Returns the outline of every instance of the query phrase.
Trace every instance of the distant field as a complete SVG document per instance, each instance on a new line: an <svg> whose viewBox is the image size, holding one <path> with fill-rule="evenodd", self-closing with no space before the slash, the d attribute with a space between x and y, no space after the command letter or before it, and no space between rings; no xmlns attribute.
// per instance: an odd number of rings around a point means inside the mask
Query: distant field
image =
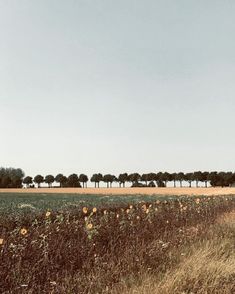
<svg viewBox="0 0 235 294"><path fill-rule="evenodd" d="M0 193L47 193L78 194L91 194L100 195L98 194L105 195L207 195L205 196L214 195L235 195L235 187L231 188L223 188L219 187L213 188L212 187L206 188L190 188L186 187L180 188L174 188L170 187L168 188L84 188L43 188L37 189L39 188L31 189L0 189Z"/></svg>
<svg viewBox="0 0 235 294"><path fill-rule="evenodd" d="M95 207L101 207L105 206L107 208L137 203L141 201L148 202L152 201L156 199L162 200L169 199L173 199L177 196L161 195L120 195L118 198L117 195L79 194L79 198L77 194L65 193L56 194L52 193L48 194L48 193L1 193L0 196L0 213L14 213L37 212L44 211L49 209L54 210L64 210L80 208L84 206Z"/></svg>

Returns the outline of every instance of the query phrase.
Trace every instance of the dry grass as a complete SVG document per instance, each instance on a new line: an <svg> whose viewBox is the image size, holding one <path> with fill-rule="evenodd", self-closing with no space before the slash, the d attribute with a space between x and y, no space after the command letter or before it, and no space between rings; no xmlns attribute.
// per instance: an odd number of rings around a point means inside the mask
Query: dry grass
<svg viewBox="0 0 235 294"><path fill-rule="evenodd" d="M148 188L43 188L37 189L39 188L29 189L0 189L0 193L60 193L85 194L118 195L137 195L141 194L146 195L201 195L209 196L212 195L235 195L235 188L224 188L218 187L212 188L214 187L204 188L190 188L186 187L180 188L179 187L175 188L169 187L165 188L161 188L155 187L157 188L146 187Z"/></svg>
<svg viewBox="0 0 235 294"><path fill-rule="evenodd" d="M181 257L179 263L173 268L167 271L163 276L143 274L141 283L139 280L132 280L132 285L123 284L112 293L135 294L148 294L153 293L158 294L181 294L185 293L196 294L228 294L235 293L235 211L226 213L219 217L217 223L209 231L206 239L197 242L189 247L184 249L188 253L177 252Z"/></svg>

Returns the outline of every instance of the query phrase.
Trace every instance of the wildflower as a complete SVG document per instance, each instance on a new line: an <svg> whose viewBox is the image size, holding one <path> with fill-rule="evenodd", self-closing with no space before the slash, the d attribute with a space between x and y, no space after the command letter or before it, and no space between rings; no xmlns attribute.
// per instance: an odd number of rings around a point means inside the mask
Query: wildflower
<svg viewBox="0 0 235 294"><path fill-rule="evenodd" d="M158 200L157 199L156 204L160 204L160 201Z"/></svg>
<svg viewBox="0 0 235 294"><path fill-rule="evenodd" d="M49 211L46 212L46 217L49 217L51 214L51 212Z"/></svg>
<svg viewBox="0 0 235 294"><path fill-rule="evenodd" d="M108 214L107 213L107 210L104 210L104 215Z"/></svg>
<svg viewBox="0 0 235 294"><path fill-rule="evenodd" d="M83 213L86 214L88 213L88 208L87 207L83 207Z"/></svg>
<svg viewBox="0 0 235 294"><path fill-rule="evenodd" d="M152 204L150 204L149 207L150 209L152 206Z"/></svg>
<svg viewBox="0 0 235 294"><path fill-rule="evenodd" d="M0 238L0 245L2 245L4 241L4 239Z"/></svg>
<svg viewBox="0 0 235 294"><path fill-rule="evenodd" d="M149 213L149 209L146 209L145 213L146 212L147 215Z"/></svg>
<svg viewBox="0 0 235 294"><path fill-rule="evenodd" d="M138 216L135 218L138 220L141 218Z"/></svg>
<svg viewBox="0 0 235 294"><path fill-rule="evenodd" d="M130 211L130 209L127 209L126 211L127 215Z"/></svg>
<svg viewBox="0 0 235 294"><path fill-rule="evenodd" d="M119 214L117 214L116 217L119 218Z"/></svg>
<svg viewBox="0 0 235 294"><path fill-rule="evenodd" d="M187 206L183 207L183 210L186 211L187 210Z"/></svg>
<svg viewBox="0 0 235 294"><path fill-rule="evenodd" d="M90 222L89 224L86 225L88 226L86 226L88 230L91 230L93 226Z"/></svg>
<svg viewBox="0 0 235 294"><path fill-rule="evenodd" d="M20 230L21 235L26 235L27 233L27 229L23 228Z"/></svg>
<svg viewBox="0 0 235 294"><path fill-rule="evenodd" d="M92 213L96 213L97 212L97 208L95 206L92 211L94 212Z"/></svg>
<svg viewBox="0 0 235 294"><path fill-rule="evenodd" d="M199 204L200 203L200 199L198 198L195 200L196 204Z"/></svg>
<svg viewBox="0 0 235 294"><path fill-rule="evenodd" d="M86 222L88 219L88 217L87 217L84 218Z"/></svg>
<svg viewBox="0 0 235 294"><path fill-rule="evenodd" d="M134 207L131 205L128 207L131 209Z"/></svg>
<svg viewBox="0 0 235 294"><path fill-rule="evenodd" d="M166 223L168 224L169 222L167 219Z"/></svg>
<svg viewBox="0 0 235 294"><path fill-rule="evenodd" d="M142 207L143 211L146 211L147 210L147 206L144 204Z"/></svg>
<svg viewBox="0 0 235 294"><path fill-rule="evenodd" d="M155 211L158 211L158 208L155 208Z"/></svg>

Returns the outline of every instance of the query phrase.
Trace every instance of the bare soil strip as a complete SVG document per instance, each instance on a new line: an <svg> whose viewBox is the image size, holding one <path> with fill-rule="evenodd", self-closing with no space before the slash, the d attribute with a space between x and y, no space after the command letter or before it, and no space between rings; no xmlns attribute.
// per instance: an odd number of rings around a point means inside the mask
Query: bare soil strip
<svg viewBox="0 0 235 294"><path fill-rule="evenodd" d="M132 195L136 194L149 195L203 195L207 196L218 195L235 195L235 187L231 188L223 188L219 187L213 188L212 187L206 188L189 188L185 187L181 188L171 188L173 187L165 188L159 188L154 188L48 188L14 189L0 189L0 193L63 193L80 194L115 195Z"/></svg>

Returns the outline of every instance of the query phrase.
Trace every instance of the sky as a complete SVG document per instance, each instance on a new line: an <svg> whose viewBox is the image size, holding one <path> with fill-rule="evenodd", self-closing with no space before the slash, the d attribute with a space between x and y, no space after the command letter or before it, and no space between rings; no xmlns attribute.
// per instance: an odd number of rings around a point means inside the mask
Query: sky
<svg viewBox="0 0 235 294"><path fill-rule="evenodd" d="M151 172L166 171L170 172L204 170L218 170L235 171L235 165L235 21L235 2L226 0L170 0L39 0L0 0L0 167L20 167L30 176L62 173L66 175L73 173L84 173L91 175L97 172L118 174L122 172Z"/></svg>

